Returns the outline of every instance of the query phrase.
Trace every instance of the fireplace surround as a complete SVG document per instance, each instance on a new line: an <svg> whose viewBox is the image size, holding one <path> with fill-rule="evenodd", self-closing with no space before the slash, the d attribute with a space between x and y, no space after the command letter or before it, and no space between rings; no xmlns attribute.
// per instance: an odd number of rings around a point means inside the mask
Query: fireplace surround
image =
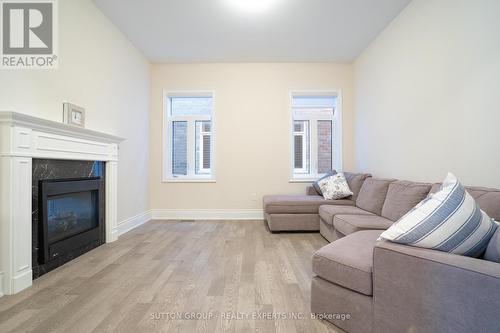
<svg viewBox="0 0 500 333"><path fill-rule="evenodd" d="M33 279L38 277L89 251L105 242L105 195L105 182L104 163L99 161L74 161L46 159L32 159L32 259Z"/></svg>
<svg viewBox="0 0 500 333"><path fill-rule="evenodd" d="M15 294L32 285L33 270L37 265L33 260L32 221L33 204L32 200L33 182L33 161L38 159L91 162L99 162L103 164L104 179L104 240L107 243L117 240L117 186L118 146L124 139L116 136L38 118L14 112L0 111L0 297L4 294Z"/></svg>

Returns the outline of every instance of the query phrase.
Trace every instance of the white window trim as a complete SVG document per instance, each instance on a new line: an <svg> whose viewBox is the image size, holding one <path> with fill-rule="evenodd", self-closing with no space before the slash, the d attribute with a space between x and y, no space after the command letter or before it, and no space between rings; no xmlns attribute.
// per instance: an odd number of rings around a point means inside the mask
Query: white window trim
<svg viewBox="0 0 500 333"><path fill-rule="evenodd" d="M215 92L210 90L198 91L173 91L164 89L162 94L163 102L162 125L162 182L175 183L191 183L195 182L208 183L216 183L216 166L215 162L216 150L215 137L216 139L216 103ZM172 144L166 144L172 141L169 138L172 132L172 121L183 121L193 121L192 127L188 124L188 139L187 154L193 158L190 164L188 161L188 175L178 175L174 177L172 174ZM195 134L195 120L211 120L211 149L211 174L196 174L195 165L196 152L194 145L189 143L191 140L192 144L196 141ZM170 104L170 97L211 97L213 104L212 113L211 117L205 116L177 116L173 119L169 118Z"/></svg>
<svg viewBox="0 0 500 333"><path fill-rule="evenodd" d="M342 93L341 89L331 89L326 90L296 90L290 91L289 98L289 122L291 131L290 140L290 147L289 151L290 155L289 169L290 175L290 182L313 182L325 174L312 174L302 175L294 173L294 139L293 135L294 131L294 120L301 120L303 119L293 117L293 98L297 96L336 96L337 100L336 107L332 121L333 121L332 128L332 168L338 171L342 171L342 164L343 166L342 156ZM317 158L317 148L313 143L314 136L317 136L317 121L312 121L310 124L309 140L310 148L309 152L310 156L310 170L316 170ZM330 120L318 117L313 120Z"/></svg>

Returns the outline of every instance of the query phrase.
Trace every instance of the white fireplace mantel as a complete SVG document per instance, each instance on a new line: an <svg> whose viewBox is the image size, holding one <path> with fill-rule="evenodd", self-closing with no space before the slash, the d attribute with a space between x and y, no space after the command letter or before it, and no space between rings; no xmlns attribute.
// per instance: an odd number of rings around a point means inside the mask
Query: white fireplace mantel
<svg viewBox="0 0 500 333"><path fill-rule="evenodd" d="M31 224L32 202L32 158L76 160L104 161L106 166L105 189L106 204L105 206L106 242L114 242L117 238L117 186L118 144L125 139L119 137L13 112L0 111L0 297L4 294L14 294L32 285L32 228Z"/></svg>

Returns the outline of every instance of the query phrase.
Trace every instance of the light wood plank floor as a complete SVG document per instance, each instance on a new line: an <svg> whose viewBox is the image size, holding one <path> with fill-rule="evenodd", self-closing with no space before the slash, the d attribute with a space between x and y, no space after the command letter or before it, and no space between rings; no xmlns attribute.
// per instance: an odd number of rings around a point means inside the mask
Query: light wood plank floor
<svg viewBox="0 0 500 333"><path fill-rule="evenodd" d="M116 242L104 245L49 273L36 280L32 287L16 295L0 297L0 332L287 332L337 332L333 325L310 318L309 307L310 302L311 258L313 252L327 243L318 233L271 234L266 228L263 221L152 221L124 235Z"/></svg>

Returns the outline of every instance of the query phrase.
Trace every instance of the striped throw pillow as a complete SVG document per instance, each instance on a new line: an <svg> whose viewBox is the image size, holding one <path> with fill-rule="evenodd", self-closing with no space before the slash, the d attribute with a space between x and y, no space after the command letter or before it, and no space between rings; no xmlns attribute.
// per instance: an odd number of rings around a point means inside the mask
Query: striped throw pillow
<svg viewBox="0 0 500 333"><path fill-rule="evenodd" d="M497 223L484 212L480 208L473 198L464 188L453 174L449 173L438 192L431 194L401 218L387 230L381 234L380 238L398 243L474 257L479 257L485 250L497 227Z"/></svg>

